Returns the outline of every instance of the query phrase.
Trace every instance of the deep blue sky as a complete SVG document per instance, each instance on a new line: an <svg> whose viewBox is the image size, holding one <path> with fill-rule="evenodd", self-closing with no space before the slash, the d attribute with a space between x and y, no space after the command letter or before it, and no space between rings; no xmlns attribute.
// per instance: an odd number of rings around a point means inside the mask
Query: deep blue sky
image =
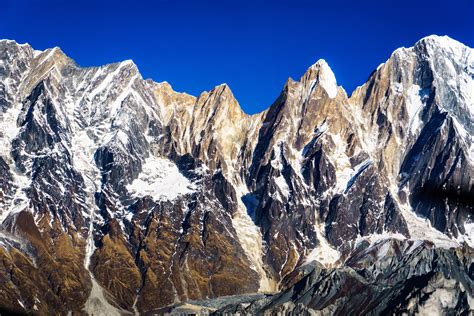
<svg viewBox="0 0 474 316"><path fill-rule="evenodd" d="M14 39L19 42L28 42L36 49L58 46L82 66L99 65L132 58L145 78L170 82L174 89L196 95L223 82L228 83L245 111L255 113L268 107L278 95L287 77L299 78L310 65L320 58L326 59L336 75L338 82L350 94L355 87L363 83L374 68L387 59L392 51L401 46L410 46L422 37L431 34L448 35L474 48L474 0L422 1L411 0L385 1L310 1L305 0L277 1L173 1L169 0L151 1L49 1L0 0L0 38Z"/></svg>

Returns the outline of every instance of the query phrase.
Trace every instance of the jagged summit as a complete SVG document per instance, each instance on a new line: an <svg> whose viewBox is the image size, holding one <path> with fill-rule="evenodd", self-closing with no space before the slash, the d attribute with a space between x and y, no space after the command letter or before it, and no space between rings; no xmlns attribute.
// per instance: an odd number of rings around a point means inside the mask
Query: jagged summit
<svg viewBox="0 0 474 316"><path fill-rule="evenodd" d="M310 82L314 79L325 89L330 97L334 98L337 94L338 87L335 75L327 63L324 59L320 59L309 67L305 73L300 79L301 81ZM449 49L452 53L454 49L459 52L463 50L467 50L468 54L460 53L461 56L465 55L468 65L468 69L474 69L474 55L468 52L472 49L446 35L442 36L436 35L429 35L416 42L413 47L407 48L411 49L416 47L423 46L433 47L445 50ZM43 57L54 54L58 54L64 57L68 57L58 46L41 51L36 51L37 53L44 52ZM138 70L137 66L131 59L109 64L110 65L129 65ZM15 40L3 39L0 42L8 43L20 46L31 47L29 43L19 44ZM230 87L225 83L223 83L210 90L225 86L230 89ZM408 49L405 48L400 48L394 51L394 54Z"/></svg>
<svg viewBox="0 0 474 316"><path fill-rule="evenodd" d="M307 70L300 80L305 83L311 85L317 84L322 86L327 93L330 98L335 98L338 92L338 88L336 79L334 74L331 69L327 63L324 59L320 59L311 66Z"/></svg>
<svg viewBox="0 0 474 316"><path fill-rule="evenodd" d="M205 92L200 96L205 95L208 97L214 95L218 96L218 97L221 102L216 103L216 105L223 106L228 105L231 115L238 115L240 116L245 114L241 108L232 91L230 87L225 82L215 87L207 93Z"/></svg>
<svg viewBox="0 0 474 316"><path fill-rule="evenodd" d="M419 45L432 45L440 47L463 47L468 48L467 46L460 42L452 38L447 35L441 35L443 36L433 34L422 38L418 41L416 42L414 46Z"/></svg>
<svg viewBox="0 0 474 316"><path fill-rule="evenodd" d="M28 43L18 43L17 41L9 39L0 39L0 44L11 44L21 46L27 46L31 47L32 46Z"/></svg>
<svg viewBox="0 0 474 316"><path fill-rule="evenodd" d="M412 49L416 47L435 47L439 49L448 50L458 50L469 49L473 49L460 42L446 35L441 36L433 34L422 38L416 42L410 47L401 47L395 50L392 55L400 51L403 51L408 49Z"/></svg>

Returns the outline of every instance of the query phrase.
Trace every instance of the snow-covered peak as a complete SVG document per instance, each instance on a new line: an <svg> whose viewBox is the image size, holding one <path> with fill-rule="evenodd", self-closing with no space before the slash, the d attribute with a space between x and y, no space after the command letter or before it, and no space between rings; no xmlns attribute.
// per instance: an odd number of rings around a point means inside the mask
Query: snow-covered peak
<svg viewBox="0 0 474 316"><path fill-rule="evenodd" d="M125 60L118 63L122 66L126 66L133 67L138 69L137 65L135 63L132 59L129 59Z"/></svg>
<svg viewBox="0 0 474 316"><path fill-rule="evenodd" d="M39 51L34 55L37 59L37 61L36 65L38 66L45 62L50 61L54 64L58 63L60 59L61 60L68 60L73 61L58 47L52 47L54 48L50 48L43 51Z"/></svg>
<svg viewBox="0 0 474 316"><path fill-rule="evenodd" d="M319 84L325 89L328 94L330 98L335 98L337 94L337 82L334 74L329 66L324 60L317 61L320 65Z"/></svg>
<svg viewBox="0 0 474 316"><path fill-rule="evenodd" d="M474 133L474 49L468 47L461 43L446 36L430 36L419 41L414 47L415 52L422 58L426 58L433 72L433 83L437 89L438 102L443 109L447 111L457 119L469 133Z"/></svg>
<svg viewBox="0 0 474 316"><path fill-rule="evenodd" d="M435 92L435 102L442 112L447 112L459 123L458 127L470 134L474 133L474 49L467 46L447 36L430 35L416 42L414 46L409 48L399 48L393 53L387 62L378 67L377 71L380 77L386 76L391 73L392 90L398 93L404 92L410 97L406 105L418 105L411 110L421 109L420 97L424 99L422 103L427 101L430 91ZM410 122L417 121L422 113L420 112L410 116ZM415 85L420 89L413 93Z"/></svg>
<svg viewBox="0 0 474 316"><path fill-rule="evenodd" d="M421 54L425 54L424 58L428 58L439 54L452 57L458 56L459 57L464 56L466 51L472 51L472 49L460 42L451 38L448 36L431 35L423 38L418 41L411 47L401 47L397 49L393 52L391 56L395 56L408 58L409 55L415 53ZM381 64L377 69L378 69L385 64Z"/></svg>
<svg viewBox="0 0 474 316"><path fill-rule="evenodd" d="M334 74L332 70L324 59L320 59L311 66L310 66L304 75L301 79L302 82L308 82L312 88L316 84L320 85L327 93L330 98L334 98L337 96L338 88L336 79Z"/></svg>
<svg viewBox="0 0 474 316"><path fill-rule="evenodd" d="M446 49L452 49L467 48L467 46L460 42L454 39L453 39L446 35L442 36L436 35L429 35L419 40L415 45L415 46L420 45L430 46L434 46Z"/></svg>
<svg viewBox="0 0 474 316"><path fill-rule="evenodd" d="M454 63L455 69L457 64L466 71L472 74L474 69L474 50L466 45L447 36L443 36L431 35L420 40L413 47L418 54L426 54L429 56L424 56L431 60L435 59L435 61L440 58L448 58Z"/></svg>
<svg viewBox="0 0 474 316"><path fill-rule="evenodd" d="M3 39L0 42L0 66L2 66L2 63L8 63L11 65L6 68L11 68L12 64L16 64L21 61L30 60L32 56L40 53L42 51L34 51L32 47L28 43L20 44L13 40Z"/></svg>
<svg viewBox="0 0 474 316"><path fill-rule="evenodd" d="M32 46L28 43L18 43L17 41L8 39L0 39L0 44L11 44L19 46L26 46L30 47Z"/></svg>

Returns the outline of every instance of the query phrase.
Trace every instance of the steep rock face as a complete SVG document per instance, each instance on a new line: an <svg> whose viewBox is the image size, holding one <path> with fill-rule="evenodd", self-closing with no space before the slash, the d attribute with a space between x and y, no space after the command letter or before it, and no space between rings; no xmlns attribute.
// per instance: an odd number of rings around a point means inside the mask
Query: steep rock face
<svg viewBox="0 0 474 316"><path fill-rule="evenodd" d="M304 261L309 251L325 246L325 250L335 254L326 258L328 264L334 264L339 256L327 243L326 239L342 253L348 246L345 242L363 236L385 231L398 232L409 236L405 222L386 187L383 175L363 145L357 129L355 114L344 91L337 87L333 74L324 61L319 61L297 82L289 79L283 92L265 115L247 180L253 197L258 197L255 209L255 219L260 226L269 245L267 260L281 278Z"/></svg>
<svg viewBox="0 0 474 316"><path fill-rule="evenodd" d="M366 146L372 149L371 155L382 161L394 195L399 195L400 202L407 205L417 213L429 219L434 227L450 236L457 237L465 232L464 224L472 212L473 178L472 146L473 90L472 68L474 56L471 49L449 38L432 36L421 40L413 47L408 49L402 48L394 52L388 61L375 71L367 83L355 91L350 101L360 107L360 111L368 114L362 122L361 131L367 141Z"/></svg>
<svg viewBox="0 0 474 316"><path fill-rule="evenodd" d="M374 304L391 312L418 312L430 299L450 290L454 293L442 311L467 312L473 289L469 282L473 240L473 77L474 69L472 49L445 37L432 36L419 41L414 47L395 51L349 99L325 61L319 60L297 81L289 79L279 97L267 110L255 115L244 114L227 84L221 85L196 97L173 91L169 84L144 80L131 60L99 67L80 68L57 47L42 52L11 41L0 41L0 220L1 292L6 298L1 308L10 311L50 314L76 311L110 314L151 311L179 302L239 294L282 290L282 294L268 297L251 305L247 311L317 311L340 314L349 306L363 308L362 300L369 302L366 312L380 313ZM352 284L356 294L348 302L341 298ZM421 285L403 284L403 276L421 279ZM423 268L403 268L398 262L405 262L408 267L423 261ZM377 282L380 273L386 285L382 291ZM314 295L300 295L302 289L310 290ZM366 244L374 238L382 242ZM392 276L390 268L400 273Z"/></svg>

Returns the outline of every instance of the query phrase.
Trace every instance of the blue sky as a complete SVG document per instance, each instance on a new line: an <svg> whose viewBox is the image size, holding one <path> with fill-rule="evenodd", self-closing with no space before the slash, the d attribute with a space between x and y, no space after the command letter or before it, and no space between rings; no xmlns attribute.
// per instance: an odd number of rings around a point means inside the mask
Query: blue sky
<svg viewBox="0 0 474 316"><path fill-rule="evenodd" d="M0 37L29 43L36 49L58 46L82 66L94 66L133 58L145 78L170 82L174 89L196 95L223 82L228 83L246 113L255 113L267 108L277 97L288 77L299 78L309 66L319 59L324 57L334 71L338 82L350 94L355 87L362 84L376 67L387 59L392 51L401 46L409 47L421 37L432 34L448 35L474 48L474 0L426 1L310 1L306 0L276 1L173 1L169 0L149 1L50 1L0 0Z"/></svg>

